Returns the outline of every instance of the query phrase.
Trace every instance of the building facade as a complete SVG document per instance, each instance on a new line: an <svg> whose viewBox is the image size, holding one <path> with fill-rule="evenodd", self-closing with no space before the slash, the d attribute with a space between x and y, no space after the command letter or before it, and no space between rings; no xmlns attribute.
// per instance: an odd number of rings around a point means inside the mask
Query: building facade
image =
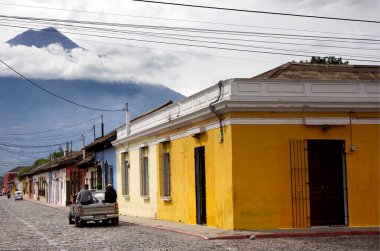
<svg viewBox="0 0 380 251"><path fill-rule="evenodd" d="M9 192L8 191L12 193L13 192L17 189L14 182L10 182L15 179L16 179L18 174L23 167L16 167L4 173L4 192L5 194Z"/></svg>
<svg viewBox="0 0 380 251"><path fill-rule="evenodd" d="M307 75L314 76L309 79L295 76L291 65L256 78L226 80L176 103L167 106L132 121L118 130L114 145L117 149L117 172L120 213L124 214L192 224L199 224L227 229L305 228L309 227L338 225L347 226L379 226L380 165L379 160L379 114L380 75L378 66L366 68L351 66L323 66L317 69L300 66ZM330 76L317 78L310 71ZM345 78L335 79L337 74Z"/></svg>

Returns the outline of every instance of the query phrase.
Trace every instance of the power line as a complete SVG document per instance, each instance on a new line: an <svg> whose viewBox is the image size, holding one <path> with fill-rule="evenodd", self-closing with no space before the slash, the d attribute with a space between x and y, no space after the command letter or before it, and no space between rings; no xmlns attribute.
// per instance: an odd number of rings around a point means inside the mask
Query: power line
<svg viewBox="0 0 380 251"><path fill-rule="evenodd" d="M67 32L65 33L72 34L90 36L94 36L98 37L107 38L127 40L131 40L141 42L145 42L165 44L180 45L185 46L205 48L219 49L224 50L239 51L246 52L261 53L279 55L292 56L309 57L319 53L315 52L304 52L307 53L312 53L311 55L287 53L279 52L271 52L265 51L249 50L230 48L210 46L200 45L188 44L168 42L156 41L138 39L114 37L115 36L107 36L96 34L97 35L92 34L88 34L73 32ZM234 44L234 46L238 46L256 48L273 50L290 51L295 51L295 50L286 50L266 47L248 46ZM379 62L375 61L366 59L354 58L345 58L345 60L349 60L369 62ZM208 31L216 31L220 32L222 30L213 30L197 29L195 30ZM296 35L280 34L275 34L273 35L290 36L294 36ZM373 56L362 55L358 55L364 58ZM190 41L189 39L177 38L177 39ZM270 34L268 33L258 33L259 35L266 34ZM249 32L244 32L244 34L248 34L251 35ZM338 38L341 39L353 39L351 38ZM197 42L210 42L206 41L198 41ZM223 44L219 42L215 42L213 43ZM302 51L296 50L298 52L304 53ZM319 41L326 41L326 40L316 40ZM164 27L167 28L173 28L173 27ZM195 29L191 29L192 32ZM311 37L316 37L314 36L308 36ZM147 27L152 27L151 25ZM302 39L307 39L306 37ZM293 39L295 38L290 37ZM174 27L175 28L179 27ZM325 37L328 38L330 37ZM358 39L361 40L363 39ZM327 40L328 41L332 40ZM231 45L233 44L228 44Z"/></svg>
<svg viewBox="0 0 380 251"><path fill-rule="evenodd" d="M185 40L183 37L197 38L201 38L214 40L219 39L217 40L240 41L249 42L266 43L270 43L274 44L304 46L319 47L334 48L345 49L366 50L371 51L375 50L379 51L379 48L350 47L339 45L333 45L329 44L327 45L315 44L297 43L293 42L277 41L259 40L236 38L222 37L215 37L195 35L182 34L178 34L159 32L151 32L128 30L121 30L107 29L95 27L83 26L79 26L64 24L58 24L60 25L78 30L84 29L87 31L89 30L104 31L104 33L117 33L137 35L157 37L160 38L170 39ZM0 26L5 26L17 28L21 28L30 29L31 27L11 25L5 24L0 24ZM15 20L14 22L19 22L24 23L24 21ZM82 35L82 33L73 33L78 35ZM37 23L40 27L43 24ZM270 36L273 38L280 38L276 36L276 37ZM52 33L56 31L54 31L48 31ZM65 33L71 33L66 31L65 31ZM321 41L320 39L316 41ZM4 21L7 22L8 20Z"/></svg>
<svg viewBox="0 0 380 251"><path fill-rule="evenodd" d="M309 57L315 55L296 54L292 53L272 52L266 51L252 50L233 48L219 47L213 46L199 45L180 43L173 42L155 41L150 40L140 39L125 38L108 36L91 34L86 34L86 36L92 36L106 38L110 38L122 40L135 41L141 42L156 43L170 45L176 45L192 47L204 48L211 49L226 50L231 51L248 52L252 53L269 54L275 55L290 56ZM354 61L373 62L380 62L380 61L363 59L351 58L344 58L344 60ZM72 34L77 34L74 32L66 32Z"/></svg>
<svg viewBox="0 0 380 251"><path fill-rule="evenodd" d="M19 145L6 143L0 142L0 144L1 146L17 148L43 148L56 146L60 146L65 144L68 142L63 142L54 144L44 145ZM78 140L71 141L74 142L72 143L81 141L81 139L77 139Z"/></svg>
<svg viewBox="0 0 380 251"><path fill-rule="evenodd" d="M208 43L221 45L236 46L242 47L245 48L251 48L262 49L279 51L283 51L301 53L308 53L317 54L321 52L318 52L313 51L293 50L280 48L276 48L263 46L256 46L244 44L230 43L221 42L215 41L209 41L192 39L177 37L171 37L156 35L146 35L142 33L140 34L135 34L137 35L150 36L167 39L181 40L182 41L193 42ZM368 58L374 58L378 59L380 57L370 55L356 54L340 53L340 55L345 56ZM65 33L72 34L88 36L93 36L93 34L89 34L72 32L67 32ZM122 39L124 38L116 37L111 37L114 38L118 39ZM134 40L129 38L128 38L128 40ZM98 36L100 35L95 35Z"/></svg>
<svg viewBox="0 0 380 251"><path fill-rule="evenodd" d="M93 131L93 129L90 130L78 132L73 133L64 135L55 135L40 137L26 137L20 138L14 137L0 136L0 140L4 140L21 141L42 141L56 139L61 139L63 138L67 140L74 137L76 138L81 135L86 134L92 133Z"/></svg>
<svg viewBox="0 0 380 251"><path fill-rule="evenodd" d="M77 10L73 9L57 8L41 6L36 6L16 4L4 3L0 3L0 5L14 6L19 7L33 8L40 9L55 10L72 12L85 13L101 15L120 16L149 19L162 20L168 21L196 23L200 23L216 25L220 25L240 27L258 28L263 29L285 30L292 31L299 31L304 32L332 34L351 35L356 35L370 37L379 37L372 34L355 34L351 33L331 32L313 30L299 29L295 29L280 27L262 26L242 24L225 23L221 22L216 22L201 20L196 20L180 19L170 18L156 17L148 16L132 15L117 13L94 11Z"/></svg>
<svg viewBox="0 0 380 251"><path fill-rule="evenodd" d="M26 157L31 158L37 158L40 156L30 156L20 153L18 153L13 151L7 150L9 149L0 148L1 151L4 151L12 154Z"/></svg>
<svg viewBox="0 0 380 251"><path fill-rule="evenodd" d="M296 17L310 18L323 19L339 21L363 22L366 23L380 23L380 21L373 20L357 19L346 18L330 17L324 16L308 15L296 14L277 12L261 11L255 10L239 9L231 8L227 8L212 6L196 5L190 4L186 4L167 2L158 1L142 0L131 0L133 1L150 3L157 4L171 5L184 7L201 8L217 10L232 11L263 14L276 15L278 15Z"/></svg>
<svg viewBox="0 0 380 251"><path fill-rule="evenodd" d="M45 151L31 152L27 152L25 151L29 149L24 149L23 148L22 153L27 155L28 154L41 154L54 152L60 150L60 148L55 148L51 149ZM0 148L0 150L7 151L14 153L18 153L21 151L18 151L15 149Z"/></svg>
<svg viewBox="0 0 380 251"><path fill-rule="evenodd" d="M4 62L4 61L0 59L0 62L18 75L25 80L31 84L44 91L60 99L77 106L88 109L93 110L107 112L118 112L125 111L124 109L120 110L112 110L95 108L83 105L70 100L60 96L42 87L26 77Z"/></svg>
<svg viewBox="0 0 380 251"><path fill-rule="evenodd" d="M45 133L53 131L67 128L79 125L84 124L97 119L101 118L101 116L97 116L97 117L73 124L60 127L47 130L43 131L34 132L24 133L7 133L6 136L9 135L15 136L22 135L29 135ZM0 135L0 136L4 136L5 135ZM74 133L69 133L72 134ZM81 131L80 133L82 133Z"/></svg>
<svg viewBox="0 0 380 251"><path fill-rule="evenodd" d="M161 36L156 33L134 32L123 31L125 30L119 31L119 32L135 35L150 36L167 39L172 39L185 41L205 43L209 43L222 45L237 46L245 48L251 48L271 50L278 51L292 52L301 53L319 54L320 52L311 51L295 50L262 46L256 46L243 44L229 43L214 41L210 41L190 39L178 37L173 34ZM343 56L354 57L371 58L378 59L378 57L370 55L356 54L342 53L338 53L339 55ZM91 36L95 36L92 34L81 33L73 32L66 32L65 33L78 35ZM208 39L216 39L216 38L201 36L187 36L190 37L202 37ZM102 37L118 39L124 39L119 37L114 37L104 36ZM354 58L351 60L366 61L364 60ZM91 29L91 27L88 27L78 26L82 28L87 28ZM326 52L326 54L332 54L336 55L337 53L332 53ZM55 34L58 31L48 31ZM101 37L98 32L96 37ZM113 29L108 31L113 32ZM249 42L251 40L244 40ZM133 40L132 38L128 40ZM74 28L78 27L73 26ZM50 36L54 36L53 34ZM335 47L339 48L338 46ZM174 35L174 36L169 35Z"/></svg>
<svg viewBox="0 0 380 251"><path fill-rule="evenodd" d="M225 35L253 36L267 36L286 37L306 40L311 39L318 41L326 41L320 39L348 40L359 41L376 42L376 45L380 40L380 39L358 38L347 37L325 36L319 36L299 34L274 33L264 32L241 31L233 30L209 29L195 28L191 28L175 26L143 25L139 24L117 23L99 22L62 19L40 18L30 17L16 16L0 15L0 18L21 20L36 21L56 22L60 23L83 24L117 27L143 28L157 30L157 29L164 30L177 31L196 32L211 33ZM100 29L105 30L104 27Z"/></svg>

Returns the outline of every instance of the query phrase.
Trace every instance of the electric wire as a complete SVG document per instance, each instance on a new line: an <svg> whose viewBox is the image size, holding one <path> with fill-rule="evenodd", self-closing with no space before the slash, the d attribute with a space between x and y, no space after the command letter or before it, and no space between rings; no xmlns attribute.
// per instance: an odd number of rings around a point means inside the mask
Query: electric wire
<svg viewBox="0 0 380 251"><path fill-rule="evenodd" d="M109 38L123 40L143 42L154 43L164 44L171 45L175 45L193 47L212 49L223 50L234 51L245 52L256 53L267 54L287 56L307 57L316 56L314 55L299 54L291 53L276 52L266 51L250 50L235 48L218 47L214 46L199 45L180 43L157 41L156 41L140 39L124 38L112 36L107 36L96 34L98 35L92 34L88 34L72 32L67 32L65 33L71 34L82 35L96 37ZM345 60L353 61L370 62L380 62L380 61L376 60L363 59L368 56L362 56L363 58L356 58L352 57L348 58L349 57L342 58ZM336 56L336 53L330 53L332 54L327 54L330 56ZM105 111L124 111L122 110L102 110ZM95 108L90 108L93 109L97 109Z"/></svg>
<svg viewBox="0 0 380 251"><path fill-rule="evenodd" d="M193 39L183 38L182 37L201 37L207 39L217 39L209 37L201 36L185 36L177 37L173 34L158 33L151 32L147 33L145 32L127 31L123 30L123 31L118 30L116 31L110 30L106 32L114 33L119 32L135 35L150 36L167 39L173 39L177 40L194 42L207 43L235 46L239 46L247 48L267 49L272 50L307 53L319 54L321 52L298 50L293 50L280 48L276 48L263 46L256 46L244 44L230 43L220 42L213 40L209 41ZM376 56L359 54L340 53L341 56L348 56L368 58L380 58ZM68 31L67 34L81 35L85 36L89 34L72 32ZM346 48L343 46L333 46L336 48ZM368 50L380 50L380 49L371 48ZM87 28L91 29L91 27L87 27L79 26L81 28ZM252 42L252 40L244 40L248 42ZM54 33L58 31L48 31ZM71 27L77 28L79 27L72 26ZM279 45L282 42L278 42ZM356 49L362 49L361 47ZM166 34L162 36L161 34ZM327 53L329 52L324 52Z"/></svg>
<svg viewBox="0 0 380 251"><path fill-rule="evenodd" d="M55 135L40 137L25 137L21 138L13 137L1 137L0 135L0 140L4 140L23 141L42 141L56 139L65 139L70 142L70 138L76 138L81 135L86 135L90 133L93 133L93 129L91 129L91 130L73 133L69 135L68 134L64 135Z"/></svg>
<svg viewBox="0 0 380 251"><path fill-rule="evenodd" d="M264 32L241 31L233 30L209 29L199 28L192 28L175 26L145 25L138 24L118 23L114 23L104 22L76 20L66 19L38 18L34 17L14 16L4 15L0 15L0 17L8 19L26 20L35 21L46 21L64 23L85 24L106 26L119 27L124 27L141 28L157 30L158 29L176 31L199 32L210 33L214 33L226 35L240 35L251 36L266 35L284 37L295 37L299 39L312 38L319 41L324 41L319 38L325 39L346 40L374 42L380 42L380 39L360 38L347 37L325 36L319 36L299 34L274 33Z"/></svg>
<svg viewBox="0 0 380 251"><path fill-rule="evenodd" d="M84 105L78 103L63 97L56 94L44 88L37 84L33 81L29 79L17 71L2 60L0 58L0 62L18 75L29 83L46 92L49 94L74 105L87 109L98 111L109 112L122 112L126 110L122 109L117 109L113 110L109 109L105 109L95 108Z"/></svg>
<svg viewBox="0 0 380 251"><path fill-rule="evenodd" d="M175 45L193 47L212 49L222 50L233 51L246 52L263 54L280 55L285 56L289 56L310 57L315 55L298 54L292 53L273 52L265 51L251 50L235 48L231 48L212 46L203 45L199 45L180 43L173 42L155 41L143 39L139 39L125 38L108 36L91 34L87 34L87 36L99 37L106 38L110 38L122 40L134 41L143 42L154 43L170 45ZM376 60L372 60L353 58L344 58L344 60L354 61L373 62L380 62L380 61ZM75 32L66 32L71 34L75 34ZM330 55L333 56L337 56L335 55Z"/></svg>
<svg viewBox="0 0 380 251"><path fill-rule="evenodd" d="M264 11L252 10L243 9L227 8L212 6L197 5L191 4L174 3L170 2L155 1L147 0L133 0L131 1L150 3L156 4L171 5L184 7L201 8L217 10L232 11L242 12L255 13L262 14L275 15L288 16L295 17L310 18L323 19L339 21L361 22L368 23L376 23L376 24L380 23L380 21L375 20L355 19L350 18L330 17L324 16L310 15L296 14L277 12Z"/></svg>
<svg viewBox="0 0 380 251"><path fill-rule="evenodd" d="M62 142L53 144L43 145L21 145L6 143L0 142L0 144L1 146L17 148L43 148L57 146L61 146L66 144L68 142L66 141L67 142ZM78 139L71 142L74 142L72 143L82 141L82 139Z"/></svg>
<svg viewBox="0 0 380 251"><path fill-rule="evenodd" d="M29 135L45 133L58 130L65 129L71 127L77 126L78 125L85 124L91 121L93 121L97 119L101 118L101 115L94 118L89 119L84 121L73 124L68 125L51 129L43 131L34 132L18 133L6 133L6 135L0 135L0 136L13 135L11 136L25 135Z"/></svg>
<svg viewBox="0 0 380 251"><path fill-rule="evenodd" d="M107 36L96 34L88 34L72 32L67 32L65 33L72 34L88 36L106 38L119 39L131 41L145 42L152 43L166 44L177 45L194 47L205 48L214 49L236 51L246 52L259 53L270 54L287 56L291 56L308 57L313 56L315 55L297 54L292 53L274 52L265 51L249 50L233 48L229 48L212 46L198 45L190 44L178 43L170 42L156 41L139 39L125 38L118 37L112 36ZM364 55L366 56L361 56L362 58L349 58L343 58L346 60L354 61L375 62L379 62L375 60L362 59L365 58L363 57L372 58L372 56ZM331 56L336 55L334 52ZM309 52L312 53L316 54L316 52ZM278 50L284 51L285 50L277 49ZM270 48L271 49L273 50L273 48Z"/></svg>
<svg viewBox="0 0 380 251"><path fill-rule="evenodd" d="M32 159L40 157L36 155L30 156L27 155L22 153L19 153L5 149L0 147L0 151L4 151L12 154L21 156L30 158Z"/></svg>
<svg viewBox="0 0 380 251"><path fill-rule="evenodd" d="M207 41L203 40L191 39L176 37L177 38L154 35L154 37L164 38L168 38L182 41L193 42L208 43L221 45L236 46L247 48L263 49L279 51L283 51L300 53L304 53L319 54L320 52L315 51L293 50L280 48L276 48L263 46L256 46L244 44L230 43L221 42L215 41ZM360 54L356 54L340 53L341 56L359 57L366 58L371 58L380 59L378 56L366 55ZM95 36L93 35L95 34L90 34L71 32L67 32L68 34L72 34L88 36ZM114 38L118 39L121 37L111 37Z"/></svg>
<svg viewBox="0 0 380 251"><path fill-rule="evenodd" d="M379 37L372 34L354 34L350 33L332 32L321 31L301 29L293 29L281 27L262 26L242 24L227 23L219 22L215 22L202 20L198 20L178 19L174 18L154 17L150 16L132 15L117 13L94 11L77 10L73 9L57 8L42 6L38 6L26 5L16 4L4 3L0 2L0 5L13 6L27 8L31 8L51 10L55 10L72 12L83 13L87 13L101 15L117 16L121 16L137 18L151 19L160 20L180 22L199 23L216 25L220 25L240 27L267 29L297 31L315 33L335 34L348 35L356 35L370 37Z"/></svg>
<svg viewBox="0 0 380 251"><path fill-rule="evenodd" d="M56 151L58 151L61 149L59 148L54 148L42 151L38 151L37 153L36 151L30 152L26 151L30 149L24 149L20 150L22 149L17 150L15 149L3 148L1 147L0 149L6 151L15 152L13 153L18 153L22 152L21 153L26 155L29 154L38 154L36 155L40 154L49 153Z"/></svg>

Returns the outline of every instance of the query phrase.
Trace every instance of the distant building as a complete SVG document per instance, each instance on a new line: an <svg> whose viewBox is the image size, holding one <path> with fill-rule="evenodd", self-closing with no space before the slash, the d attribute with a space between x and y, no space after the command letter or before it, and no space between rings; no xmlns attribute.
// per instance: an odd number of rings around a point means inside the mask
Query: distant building
<svg viewBox="0 0 380 251"><path fill-rule="evenodd" d="M69 204L75 193L79 192L82 188L84 184L85 171L77 168L76 164L82 160L82 153L78 152L74 152L70 153L67 153L63 156L58 158L54 158L50 161L35 168L30 170L23 175L24 179L25 195L32 199L39 200L52 204L64 206Z"/></svg>
<svg viewBox="0 0 380 251"><path fill-rule="evenodd" d="M119 208L121 214L230 229L305 228L316 226L380 226L379 204L380 165L379 161L380 143L380 83L380 66L330 65L317 65L289 63L252 78L238 78L226 80L173 104L169 104L133 120L117 130L117 139L112 143L116 148L117 187Z"/></svg>
<svg viewBox="0 0 380 251"><path fill-rule="evenodd" d="M77 164L78 168L86 170L85 184L89 184L89 189L106 189L107 184L111 184L116 187L116 172L115 168L116 162L116 156L115 149L112 145L112 141L116 140L116 129L107 134L102 137L97 138L97 139L83 148L85 156L84 160Z"/></svg>
<svg viewBox="0 0 380 251"><path fill-rule="evenodd" d="M23 167L17 167L15 168L10 170L4 173L4 193L6 193L9 191L13 192L11 191L16 189L14 186L14 182L10 182L13 180L16 178L17 178L18 173L20 172Z"/></svg>

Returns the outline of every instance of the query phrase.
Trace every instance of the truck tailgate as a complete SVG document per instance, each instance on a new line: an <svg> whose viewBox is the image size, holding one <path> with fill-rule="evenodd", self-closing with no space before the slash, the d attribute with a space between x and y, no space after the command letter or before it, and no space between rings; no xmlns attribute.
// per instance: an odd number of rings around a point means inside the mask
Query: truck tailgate
<svg viewBox="0 0 380 251"><path fill-rule="evenodd" d="M83 207L83 215L94 215L109 214L113 214L116 212L115 207L115 203L109 203L104 204L100 203L95 203L97 204L92 204L84 206Z"/></svg>

